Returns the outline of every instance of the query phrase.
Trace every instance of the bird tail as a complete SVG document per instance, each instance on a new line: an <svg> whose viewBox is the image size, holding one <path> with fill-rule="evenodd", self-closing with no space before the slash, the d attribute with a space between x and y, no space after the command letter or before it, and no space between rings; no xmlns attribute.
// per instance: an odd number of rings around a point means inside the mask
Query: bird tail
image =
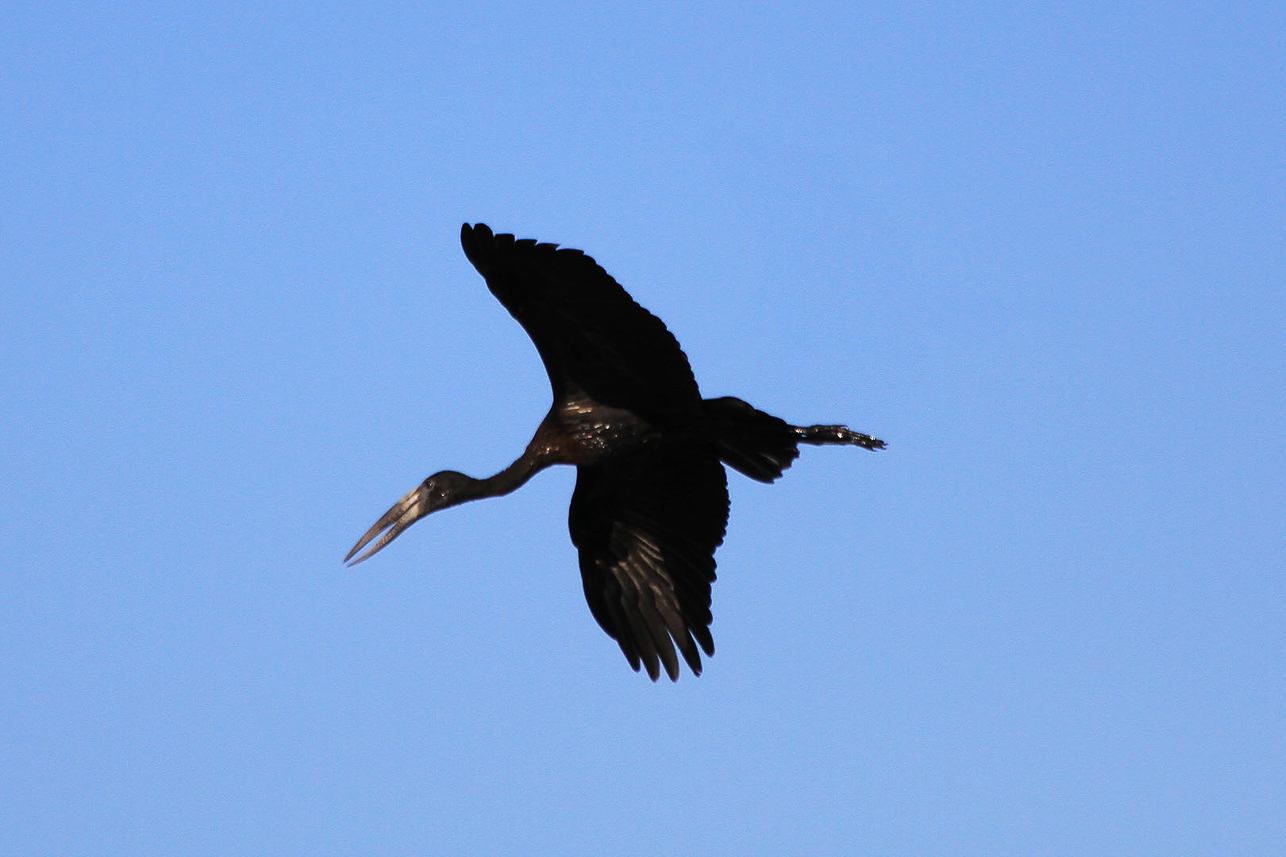
<svg viewBox="0 0 1286 857"><path fill-rule="evenodd" d="M885 448L883 441L840 425L793 426L781 419L756 409L747 403L734 397L723 397L704 401L708 419L714 430L716 447L721 461L747 476L758 481L768 483L778 479L799 455L798 444L802 442L815 445L834 444L850 444L873 450Z"/></svg>
<svg viewBox="0 0 1286 857"><path fill-rule="evenodd" d="M783 420L756 409L735 396L705 400L707 415L715 431L716 448L722 461L750 478L767 483L781 476L799 454L797 444L800 439L793 427Z"/></svg>

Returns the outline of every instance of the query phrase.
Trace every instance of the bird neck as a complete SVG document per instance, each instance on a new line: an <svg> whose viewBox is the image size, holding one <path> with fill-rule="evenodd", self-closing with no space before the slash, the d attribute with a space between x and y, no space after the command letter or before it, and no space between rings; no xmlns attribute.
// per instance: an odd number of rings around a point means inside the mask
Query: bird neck
<svg viewBox="0 0 1286 857"><path fill-rule="evenodd" d="M508 467L492 476L474 482L473 497L499 496L510 493L525 484L532 476L546 465L536 457L527 452Z"/></svg>

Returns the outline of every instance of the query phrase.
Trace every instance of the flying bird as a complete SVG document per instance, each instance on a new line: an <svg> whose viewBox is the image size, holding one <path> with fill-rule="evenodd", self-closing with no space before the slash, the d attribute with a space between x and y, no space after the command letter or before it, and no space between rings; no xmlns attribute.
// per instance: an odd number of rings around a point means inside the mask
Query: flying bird
<svg viewBox="0 0 1286 857"><path fill-rule="evenodd" d="M486 224L464 225L460 234L464 252L492 293L529 334L548 372L554 402L524 452L513 464L491 477L476 479L451 470L435 473L391 507L358 541L344 560L353 566L380 551L418 520L438 510L481 498L509 494L550 464L572 464L578 469L569 515L570 537L577 550L585 597L596 621L617 643L635 672L642 666L654 682L663 667L672 681L679 677L678 651L696 676L702 672L700 653L713 656L711 586L716 577L714 554L725 535L729 504L724 464L759 482L774 482L798 455L798 444L846 444L877 451L885 442L841 425L794 426L733 397L703 399L684 352L663 322L640 306L595 260L581 251L493 232Z"/></svg>

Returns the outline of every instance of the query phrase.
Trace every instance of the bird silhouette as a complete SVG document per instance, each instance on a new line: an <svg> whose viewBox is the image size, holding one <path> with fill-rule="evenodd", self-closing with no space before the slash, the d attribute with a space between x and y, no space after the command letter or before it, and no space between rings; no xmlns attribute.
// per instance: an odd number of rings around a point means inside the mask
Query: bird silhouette
<svg viewBox="0 0 1286 857"><path fill-rule="evenodd" d="M714 552L724 539L729 508L724 464L759 482L774 482L798 455L798 444L850 444L872 450L885 448L883 441L840 425L794 426L733 397L703 399L684 352L663 322L640 306L591 258L581 251L493 232L487 225L462 225L463 250L492 293L529 334L548 372L554 402L521 457L496 475L479 480L451 470L435 473L391 507L358 541L344 560L355 566L385 547L415 522L438 510L471 500L511 493L544 468L557 463L577 466L577 476L569 513L570 537L577 550L585 597L596 621L617 643L635 672L642 666L655 682L662 666L673 681L680 673L676 648L696 676L703 670L698 648L713 656L711 586L716 577Z"/></svg>

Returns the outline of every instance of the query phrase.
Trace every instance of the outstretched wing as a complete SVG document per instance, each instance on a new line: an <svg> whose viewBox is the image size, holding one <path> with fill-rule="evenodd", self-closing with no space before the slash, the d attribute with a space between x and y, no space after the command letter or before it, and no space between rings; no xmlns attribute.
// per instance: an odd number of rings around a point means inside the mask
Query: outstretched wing
<svg viewBox="0 0 1286 857"><path fill-rule="evenodd" d="M639 305L594 260L581 251L492 232L485 224L463 225L460 239L467 258L485 279L491 292L527 331L547 368L556 401L583 390L593 401L633 411L658 422L700 407L700 393L687 359L677 341L661 321Z"/></svg>
<svg viewBox="0 0 1286 857"><path fill-rule="evenodd" d="M708 656L715 650L710 632L711 583L715 580L714 552L724 537L729 507L725 472L713 448L684 446L641 450L579 468L569 519L570 536L577 549L586 599L597 622L617 643L636 672L642 664L656 681L661 663L672 680L677 680L679 669L676 646L695 675L702 672L697 643Z"/></svg>

